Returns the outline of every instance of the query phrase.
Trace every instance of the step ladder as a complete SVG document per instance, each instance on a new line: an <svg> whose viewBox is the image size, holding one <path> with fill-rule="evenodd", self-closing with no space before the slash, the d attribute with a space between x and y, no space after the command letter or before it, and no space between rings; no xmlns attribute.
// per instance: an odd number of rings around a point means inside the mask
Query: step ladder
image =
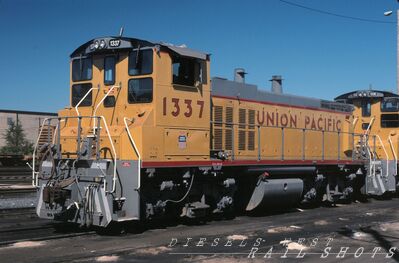
<svg viewBox="0 0 399 263"><path fill-rule="evenodd" d="M380 196L388 192L396 191L396 168L395 170L396 161L390 160L388 154L382 141L379 135L372 135L377 138L385 154L385 159L381 158L374 149L376 149L375 144L372 149L368 143L368 137L365 136L365 138L363 142L364 144L366 156L365 156L367 161L365 166L366 170L365 184L362 190L363 194L371 195ZM374 143L376 141L374 138Z"/></svg>

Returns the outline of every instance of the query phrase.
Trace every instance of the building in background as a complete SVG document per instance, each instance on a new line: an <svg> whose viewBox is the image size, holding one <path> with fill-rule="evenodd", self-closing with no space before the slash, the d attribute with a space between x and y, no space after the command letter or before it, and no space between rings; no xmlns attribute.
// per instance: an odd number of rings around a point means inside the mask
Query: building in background
<svg viewBox="0 0 399 263"><path fill-rule="evenodd" d="M36 142L37 137L39 132L39 128L45 118L57 116L58 113L25 111L11 110L0 109L0 147L3 147L6 143L3 137L7 129L12 121L16 122L18 120L22 126L26 136L26 139L33 143Z"/></svg>

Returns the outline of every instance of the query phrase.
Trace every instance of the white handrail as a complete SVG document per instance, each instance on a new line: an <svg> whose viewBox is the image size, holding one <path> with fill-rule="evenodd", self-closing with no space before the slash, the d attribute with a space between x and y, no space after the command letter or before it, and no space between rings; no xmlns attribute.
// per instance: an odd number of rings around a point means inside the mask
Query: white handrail
<svg viewBox="0 0 399 263"><path fill-rule="evenodd" d="M106 177L104 183L104 187L105 191L109 193L114 193L116 189L116 182L117 176L116 178L116 173L117 157L115 148L113 143L112 138L109 131L108 126L104 117L105 116L98 116L101 117L104 123L105 128L113 151L114 157L113 182L112 191L110 192L107 191L106 188Z"/></svg>
<svg viewBox="0 0 399 263"><path fill-rule="evenodd" d="M66 121L63 119L61 120L59 120L59 124L56 126L53 137L52 143L55 144L55 140L57 136L58 130L60 129L59 127L61 123L62 122Z"/></svg>
<svg viewBox="0 0 399 263"><path fill-rule="evenodd" d="M131 121L133 124L134 120L135 119L130 119L126 117L124 117L124 122L128 135L129 138L132 144L134 150L138 158L138 184L137 189L140 189L141 185L141 156L139 152L135 142L132 136L127 123L127 120Z"/></svg>
<svg viewBox="0 0 399 263"><path fill-rule="evenodd" d="M357 124L358 118L359 117L355 117L352 124L353 126L353 127Z"/></svg>
<svg viewBox="0 0 399 263"><path fill-rule="evenodd" d="M368 144L368 140L369 139L365 140L366 144L366 148L368 152L369 156L370 170L370 175L373 175L375 171L375 166L372 161L372 156L369 145ZM364 134L364 138L366 139L366 137ZM374 168L374 172L373 170Z"/></svg>
<svg viewBox="0 0 399 263"><path fill-rule="evenodd" d="M37 187L38 187L38 180L36 176L35 165L36 153L39 142L44 126L45 122L47 122L49 118L45 118L42 124L36 141L33 152L32 168L32 186Z"/></svg>
<svg viewBox="0 0 399 263"><path fill-rule="evenodd" d="M386 163L387 167L386 176L390 175L389 174L389 157L384 145L382 140L380 136L379 135L375 135L379 140L382 147L386 156Z"/></svg>
<svg viewBox="0 0 399 263"><path fill-rule="evenodd" d="M375 119L375 117L373 117L370 122L368 126L366 132L365 130L365 134L369 135L368 134L370 129Z"/></svg>
<svg viewBox="0 0 399 263"><path fill-rule="evenodd" d="M97 89L99 88L95 88L93 87L89 89L89 90L76 105L75 108L76 114L77 112L77 116L81 116L80 115L78 108L80 105L92 90Z"/></svg>
<svg viewBox="0 0 399 263"><path fill-rule="evenodd" d="M397 175L398 170L396 169L398 169L397 164L397 158L396 151L393 145L392 138L391 140L391 135L388 136L388 141L390 145L391 149L392 152L394 157L395 163L395 174Z"/></svg>
<svg viewBox="0 0 399 263"><path fill-rule="evenodd" d="M93 116L97 116L96 115L97 110L101 104L109 95L115 88L120 88L120 86L119 85L115 85L111 87L105 95L96 106L94 111L93 112ZM93 130L95 126L95 122L93 122Z"/></svg>

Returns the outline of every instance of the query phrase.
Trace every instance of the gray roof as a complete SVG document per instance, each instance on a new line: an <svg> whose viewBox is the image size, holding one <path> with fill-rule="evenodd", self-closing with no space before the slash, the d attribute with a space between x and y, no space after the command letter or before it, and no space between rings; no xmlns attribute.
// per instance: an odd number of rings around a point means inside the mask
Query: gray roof
<svg viewBox="0 0 399 263"><path fill-rule="evenodd" d="M259 88L255 85L237 82L228 80L221 78L212 78L212 95L217 96L221 96L238 98L278 104L284 104L303 107L307 107L324 109L347 112L351 112L353 109L351 105L324 100L313 98L294 95L288 94L280 94L257 89Z"/></svg>
<svg viewBox="0 0 399 263"><path fill-rule="evenodd" d="M92 53L100 53L115 50L130 49L134 49L140 46L141 48L146 47L151 47L158 46L164 48L173 52L179 55L187 57L192 57L204 60L208 59L209 54L203 52L190 49L186 47L180 46L176 46L168 43L155 41L155 42L148 41L135 38L119 37L100 37L91 40L87 42L79 47L71 54L71 58L80 56L84 56L88 55ZM94 43L98 42L99 43L103 41L105 42L105 47L100 49L93 49L92 47Z"/></svg>

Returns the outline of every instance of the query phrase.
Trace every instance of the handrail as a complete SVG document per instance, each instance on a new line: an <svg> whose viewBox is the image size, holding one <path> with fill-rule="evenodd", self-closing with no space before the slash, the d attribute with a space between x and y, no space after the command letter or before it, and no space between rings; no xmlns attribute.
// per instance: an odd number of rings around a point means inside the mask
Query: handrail
<svg viewBox="0 0 399 263"><path fill-rule="evenodd" d="M33 157L32 164L32 186L34 187L38 187L38 179L36 175L35 167L36 153L39 142L44 126L45 122L46 122L50 119L53 119L51 118L45 118L43 121L34 147L33 154L32 159Z"/></svg>
<svg viewBox="0 0 399 263"><path fill-rule="evenodd" d="M377 135L373 135L375 136L379 139L380 143L382 146L384 152L386 156L386 163L387 167L386 176L390 175L389 174L389 157L384 145L382 140L380 136L376 134Z"/></svg>
<svg viewBox="0 0 399 263"><path fill-rule="evenodd" d="M89 90L76 105L75 108L75 110L77 114L77 116L81 116L80 115L78 108L80 105L92 90L97 89L99 88L92 87L92 88L89 89Z"/></svg>
<svg viewBox="0 0 399 263"><path fill-rule="evenodd" d="M359 118L357 117L355 117L352 123L353 128L355 125L356 125Z"/></svg>
<svg viewBox="0 0 399 263"><path fill-rule="evenodd" d="M396 176L398 171L397 162L397 158L396 151L395 151L391 137L391 135L388 136L388 141L390 145L391 149L392 152L394 157L395 163L395 174Z"/></svg>
<svg viewBox="0 0 399 263"><path fill-rule="evenodd" d="M66 120L60 120L58 125L56 126L53 137L52 143L55 144L55 139L57 136L58 130L60 129L59 125L60 127L60 122L64 122Z"/></svg>
<svg viewBox="0 0 399 263"><path fill-rule="evenodd" d="M368 152L369 156L370 171L370 175L373 175L375 172L375 164L373 164L372 159L372 155L370 149L370 148L367 141L366 142L367 146L366 148ZM374 172L373 170L374 168Z"/></svg>
<svg viewBox="0 0 399 263"><path fill-rule="evenodd" d="M375 119L375 117L373 117L370 122L365 132L365 134L367 134L368 136L371 127Z"/></svg>
<svg viewBox="0 0 399 263"><path fill-rule="evenodd" d="M109 131L108 126L104 117L105 116L98 116L104 121L104 125L110 142L113 152L114 156L113 179L112 191L110 192L107 191L106 188L106 179L104 182L104 188L107 193L113 193L115 192L116 188L116 182L117 176L116 172L117 158L116 151L113 143L112 138Z"/></svg>
<svg viewBox="0 0 399 263"><path fill-rule="evenodd" d="M58 119L60 122L64 120L75 118L100 118L103 120L109 141L110 142L113 154L113 160L114 164L113 171L113 183L112 190L110 191L105 191L108 193L114 193L116 189L116 185L117 175L116 170L118 169L116 168L117 162L117 156L115 147L105 118L104 116L67 116L63 117L55 117L45 118L42 125L34 148L33 155L33 160L32 167L33 165L32 176L32 185L37 187L38 185L38 178L36 177L35 164L36 154L39 142L40 137L43 131L44 125L45 123L54 119ZM106 178L104 178L104 189L106 189Z"/></svg>
<svg viewBox="0 0 399 263"><path fill-rule="evenodd" d="M326 135L329 134L333 134L337 135L338 143L337 150L338 148L338 159L340 159L342 155L340 154L341 146L341 135L345 135L347 134L353 137L353 141L355 137L364 138L364 141L367 141L367 136L363 133L357 133L346 131L338 130L334 131L322 130L316 130L308 128L295 127L283 126L276 126L255 124L241 123L233 122L215 121L211 121L210 124L217 124L226 125L225 129L232 129L232 146L231 152L232 150L231 157L234 161L234 127L242 125L247 126L253 126L258 128L258 137L260 136L260 128L271 129L283 129L282 138L285 130L295 130L302 133L302 156L298 156L305 160L304 151L305 142L304 139L304 135L306 131L313 132L322 133ZM259 154L260 148L260 142L258 138L258 155L255 157L259 162L262 156ZM280 156L274 156L281 159L284 158L283 152ZM210 149L213 150L220 150L218 149ZM353 144L353 150L354 148L354 142ZM369 154L372 156L372 153ZM353 161L353 156L352 159Z"/></svg>
<svg viewBox="0 0 399 263"><path fill-rule="evenodd" d="M124 117L124 122L127 133L130 140L132 144L134 150L138 158L138 183L137 190L139 190L141 186L141 156L138 150L135 142L132 136L127 123L127 120L131 121L133 124L134 120L135 119L130 119L126 117Z"/></svg>
<svg viewBox="0 0 399 263"><path fill-rule="evenodd" d="M111 87L105 95L96 106L93 112L93 116L96 116L96 113L98 109L101 104L109 95L115 88L120 88L120 86L119 85L115 85ZM95 127L95 123L93 121L93 128Z"/></svg>

